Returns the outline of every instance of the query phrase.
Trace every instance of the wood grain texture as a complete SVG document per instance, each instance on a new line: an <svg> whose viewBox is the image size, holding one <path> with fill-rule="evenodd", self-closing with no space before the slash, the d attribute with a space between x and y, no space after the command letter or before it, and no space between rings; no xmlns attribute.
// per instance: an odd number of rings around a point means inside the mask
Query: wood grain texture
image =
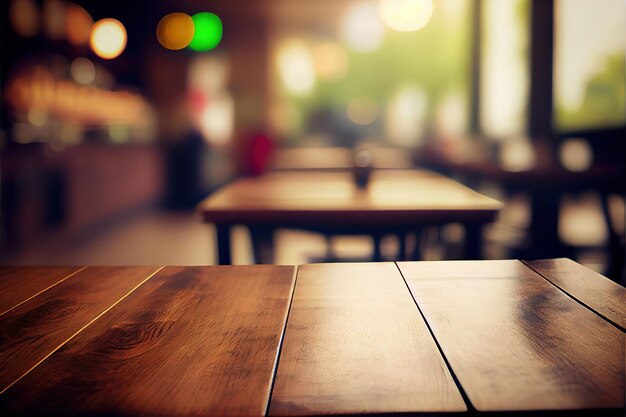
<svg viewBox="0 0 626 417"><path fill-rule="evenodd" d="M4 314L13 308L62 281L81 269L81 267L77 267L53 266L49 267L41 266L0 266L0 316Z"/></svg>
<svg viewBox="0 0 626 417"><path fill-rule="evenodd" d="M571 296L622 328L622 330L626 329L626 288L595 272L567 258L560 258L525 262L528 266Z"/></svg>
<svg viewBox="0 0 626 417"><path fill-rule="evenodd" d="M0 406L13 414L29 415L43 409L52 414L147 415L263 416L266 410L280 341L283 331L293 287L295 266L230 266L226 267L166 267L11 388L0 399Z"/></svg>
<svg viewBox="0 0 626 417"><path fill-rule="evenodd" d="M460 261L456 262L411 262L398 264L414 296L462 387L476 409L482 411L622 409L624 405L624 333L569 297L519 261L488 261L478 262Z"/></svg>
<svg viewBox="0 0 626 417"><path fill-rule="evenodd" d="M465 404L401 276L393 263L371 264L337 264L300 266L279 363L269 411L271 416L415 412L466 411Z"/></svg>
<svg viewBox="0 0 626 417"><path fill-rule="evenodd" d="M478 193L450 179L428 171L410 170L374 170L367 189L360 189L355 185L351 172L304 172L290 171L269 173L260 177L240 179L219 190L199 205L205 221L223 223L271 222L275 223L298 222L308 225L359 222L369 225L402 225L408 222L419 223L446 222L491 221L501 207L501 203Z"/></svg>
<svg viewBox="0 0 626 417"><path fill-rule="evenodd" d="M157 270L159 267L89 267L77 273L70 279L66 280L0 317L0 393L4 390L100 314Z"/></svg>

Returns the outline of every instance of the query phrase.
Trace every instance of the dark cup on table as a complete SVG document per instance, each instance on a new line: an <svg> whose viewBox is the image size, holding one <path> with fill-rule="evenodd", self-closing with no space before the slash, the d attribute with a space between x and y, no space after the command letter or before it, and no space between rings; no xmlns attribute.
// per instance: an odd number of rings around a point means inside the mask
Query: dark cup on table
<svg viewBox="0 0 626 417"><path fill-rule="evenodd" d="M367 187L371 175L372 167L372 153L370 149L364 148L358 148L354 150L353 157L353 171L354 181L358 188L362 189Z"/></svg>

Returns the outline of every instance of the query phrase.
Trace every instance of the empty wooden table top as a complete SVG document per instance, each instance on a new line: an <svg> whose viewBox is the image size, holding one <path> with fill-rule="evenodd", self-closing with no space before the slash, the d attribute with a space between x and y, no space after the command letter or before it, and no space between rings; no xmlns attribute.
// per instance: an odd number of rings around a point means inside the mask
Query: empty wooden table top
<svg viewBox="0 0 626 417"><path fill-rule="evenodd" d="M0 268L0 288L12 289L0 318L0 414L5 415L59 414L76 415L159 415L198 416L233 415L260 416L266 415L457 414L562 412L566 413L624 415L624 329L607 315L625 316L619 300L597 303L605 291L610 300L615 287L607 288L603 278L568 260L523 263L518 261L417 262L278 266ZM579 288L593 288L593 297L585 299Z"/></svg>
<svg viewBox="0 0 626 417"><path fill-rule="evenodd" d="M501 203L478 193L448 178L428 171L416 170L373 170L368 186L363 189L356 187L351 172L273 172L258 177L240 179L219 190L199 205L205 221L217 223L252 223L256 222L324 224L349 222L370 225L386 225L464 221L492 221L501 207Z"/></svg>

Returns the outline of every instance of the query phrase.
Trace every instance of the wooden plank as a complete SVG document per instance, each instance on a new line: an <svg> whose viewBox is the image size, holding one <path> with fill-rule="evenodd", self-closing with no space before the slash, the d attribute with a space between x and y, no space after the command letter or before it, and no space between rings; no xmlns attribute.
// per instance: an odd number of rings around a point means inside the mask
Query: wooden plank
<svg viewBox="0 0 626 417"><path fill-rule="evenodd" d="M577 300L618 326L623 330L626 329L626 288L595 272L567 258L561 258L524 262L531 268L540 274L549 281Z"/></svg>
<svg viewBox="0 0 626 417"><path fill-rule="evenodd" d="M160 268L156 267L89 267L77 273L70 279L66 280L40 295L26 302L0 317L0 393L42 361L121 298Z"/></svg>
<svg viewBox="0 0 626 417"><path fill-rule="evenodd" d="M28 266L0 266L0 317L12 309L68 278L81 269L81 267L53 266L36 267Z"/></svg>
<svg viewBox="0 0 626 417"><path fill-rule="evenodd" d="M307 265L299 267L297 282L282 349L269 411L271 416L294 415L367 414L401 412L429 412L466 411L465 404L399 272L393 263L349 264Z"/></svg>
<svg viewBox="0 0 626 417"><path fill-rule="evenodd" d="M295 276L294 266L262 266L192 267L167 267L135 291L0 397L0 407L13 413L28 415L44 409L49 414L100 415L218 415L263 416L266 410L280 342L285 324Z"/></svg>
<svg viewBox="0 0 626 417"><path fill-rule="evenodd" d="M413 295L451 367L472 404L478 411L508 411L624 409L624 334L619 330L562 292L518 261L453 262L420 262L398 263Z"/></svg>

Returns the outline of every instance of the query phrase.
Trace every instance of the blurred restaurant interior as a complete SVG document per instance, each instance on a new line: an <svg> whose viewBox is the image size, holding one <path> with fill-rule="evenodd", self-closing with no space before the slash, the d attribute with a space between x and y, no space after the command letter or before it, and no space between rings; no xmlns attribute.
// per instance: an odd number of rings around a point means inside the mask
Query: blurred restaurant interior
<svg viewBox="0 0 626 417"><path fill-rule="evenodd" d="M626 3L622 0L308 0L157 0L153 1L6 0L1 3L0 258L3 264L192 265L216 263L214 226L202 222L197 204L237 178L252 178L272 172L298 172L303 175L352 170L365 149L370 169L431 170L503 203L495 220L481 228L480 256L489 259L569 257L624 284L626 163ZM274 262L284 264L372 259L373 237L285 228L276 232ZM423 260L461 259L467 251L467 230L457 222L423 227L414 233L381 236L380 259L395 259L400 255ZM232 229L233 264L254 263L251 232L243 226Z"/></svg>

